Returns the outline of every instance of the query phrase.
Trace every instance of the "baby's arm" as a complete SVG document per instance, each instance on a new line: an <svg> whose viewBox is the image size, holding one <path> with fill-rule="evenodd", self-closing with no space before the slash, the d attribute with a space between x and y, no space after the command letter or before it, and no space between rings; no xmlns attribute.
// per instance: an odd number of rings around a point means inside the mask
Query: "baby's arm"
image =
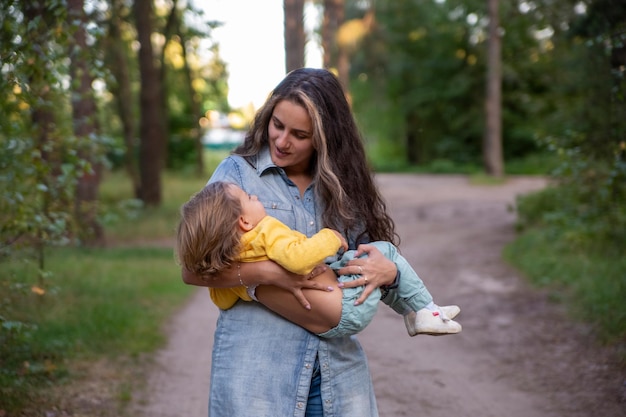
<svg viewBox="0 0 626 417"><path fill-rule="evenodd" d="M275 219L271 219L271 226L264 229L262 239L266 255L289 271L303 275L310 273L313 268L324 261L327 257L332 256L342 247L347 250L347 241L336 231L325 228L309 238L305 235L289 228Z"/></svg>

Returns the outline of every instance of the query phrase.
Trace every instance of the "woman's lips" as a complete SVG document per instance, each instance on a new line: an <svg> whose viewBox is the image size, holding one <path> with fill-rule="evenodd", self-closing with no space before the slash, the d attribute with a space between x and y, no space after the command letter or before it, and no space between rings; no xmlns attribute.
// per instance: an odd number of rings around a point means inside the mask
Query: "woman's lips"
<svg viewBox="0 0 626 417"><path fill-rule="evenodd" d="M276 156L280 158L284 158L288 156L289 154L280 150L279 148L275 148L275 150L274 152Z"/></svg>

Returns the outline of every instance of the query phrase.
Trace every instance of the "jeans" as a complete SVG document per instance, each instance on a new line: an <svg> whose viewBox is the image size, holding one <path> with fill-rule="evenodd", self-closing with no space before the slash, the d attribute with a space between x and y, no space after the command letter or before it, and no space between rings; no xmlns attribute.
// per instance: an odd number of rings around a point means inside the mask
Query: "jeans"
<svg viewBox="0 0 626 417"><path fill-rule="evenodd" d="M307 403L305 417L323 417L323 408L321 394L321 377L319 360L316 358L313 371L311 385Z"/></svg>

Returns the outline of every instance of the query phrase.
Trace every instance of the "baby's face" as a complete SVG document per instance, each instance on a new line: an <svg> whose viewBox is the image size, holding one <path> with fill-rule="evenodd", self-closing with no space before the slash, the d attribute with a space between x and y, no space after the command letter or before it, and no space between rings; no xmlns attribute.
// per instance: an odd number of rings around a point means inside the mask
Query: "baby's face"
<svg viewBox="0 0 626 417"><path fill-rule="evenodd" d="M254 227L267 215L262 204L258 199L256 195L250 195L240 188L234 185L229 186L229 191L234 196L239 199L242 207L242 211L241 215L247 219Z"/></svg>

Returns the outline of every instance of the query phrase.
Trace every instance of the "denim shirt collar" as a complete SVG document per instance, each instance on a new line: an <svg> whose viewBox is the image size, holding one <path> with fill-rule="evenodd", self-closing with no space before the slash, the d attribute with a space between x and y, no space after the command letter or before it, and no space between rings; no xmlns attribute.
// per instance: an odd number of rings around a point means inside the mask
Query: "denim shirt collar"
<svg viewBox="0 0 626 417"><path fill-rule="evenodd" d="M265 145L259 152L256 157L256 169L259 176L260 176L267 170L272 168L276 168L280 171L283 171L272 161L269 146Z"/></svg>
<svg viewBox="0 0 626 417"><path fill-rule="evenodd" d="M291 186L296 186L291 179L289 179L284 169L276 165L272 160L270 151L269 146L265 145L259 152L256 156L256 170L259 177L263 176L269 170L275 170L286 183ZM310 185L308 189L312 189L312 185Z"/></svg>

